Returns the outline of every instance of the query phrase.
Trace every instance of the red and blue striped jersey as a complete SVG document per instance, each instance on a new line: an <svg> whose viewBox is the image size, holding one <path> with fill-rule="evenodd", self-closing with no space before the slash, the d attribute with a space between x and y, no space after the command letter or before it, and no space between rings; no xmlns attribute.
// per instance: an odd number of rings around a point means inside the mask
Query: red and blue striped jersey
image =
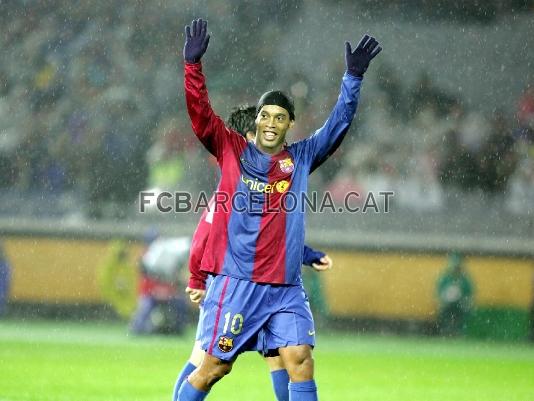
<svg viewBox="0 0 534 401"><path fill-rule="evenodd" d="M211 230L201 264L202 270L214 274L220 274L260 283L299 285L301 281L301 271L305 231L305 203L308 175L331 155L339 145L349 128L355 114L360 91L361 79L345 74L342 79L341 92L337 102L326 123L310 137L287 146L279 154L271 155L262 152L253 144L246 141L242 136L226 127L223 120L214 113L210 104L201 64L185 64L185 88L186 102L194 133L210 153L216 157L222 175L215 196L215 209Z"/></svg>

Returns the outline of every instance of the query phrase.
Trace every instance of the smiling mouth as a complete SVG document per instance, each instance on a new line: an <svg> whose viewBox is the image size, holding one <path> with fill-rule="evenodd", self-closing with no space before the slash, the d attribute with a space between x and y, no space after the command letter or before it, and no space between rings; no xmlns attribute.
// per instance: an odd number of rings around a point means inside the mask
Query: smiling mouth
<svg viewBox="0 0 534 401"><path fill-rule="evenodd" d="M277 133L270 131L264 131L263 133L264 139L269 140L274 140L278 135Z"/></svg>

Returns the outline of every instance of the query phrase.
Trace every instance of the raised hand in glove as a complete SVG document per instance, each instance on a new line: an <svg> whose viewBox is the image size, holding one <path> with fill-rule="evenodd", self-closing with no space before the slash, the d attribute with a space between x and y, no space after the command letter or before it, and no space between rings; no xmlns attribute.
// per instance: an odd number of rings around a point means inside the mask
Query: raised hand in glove
<svg viewBox="0 0 534 401"><path fill-rule="evenodd" d="M184 60L188 63L198 63L206 51L209 43L210 36L207 32L207 21L203 21L201 18L197 20L193 20L191 26L186 26L185 29L186 39L183 51Z"/></svg>
<svg viewBox="0 0 534 401"><path fill-rule="evenodd" d="M365 34L354 51L351 51L351 46L349 42L345 42L346 48L346 56L345 54L347 71L350 75L361 78L367 69L371 61L382 49L374 38Z"/></svg>

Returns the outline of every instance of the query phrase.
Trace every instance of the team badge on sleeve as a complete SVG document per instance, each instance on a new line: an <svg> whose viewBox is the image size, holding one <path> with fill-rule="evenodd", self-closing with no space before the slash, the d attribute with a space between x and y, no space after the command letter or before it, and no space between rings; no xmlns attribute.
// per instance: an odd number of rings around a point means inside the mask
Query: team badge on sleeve
<svg viewBox="0 0 534 401"><path fill-rule="evenodd" d="M233 348L233 339L225 336L221 336L220 338L219 336L218 347L222 352L230 352Z"/></svg>
<svg viewBox="0 0 534 401"><path fill-rule="evenodd" d="M285 158L287 159L279 160L279 165L282 172L287 174L293 172L294 169L294 165L291 159L292 158Z"/></svg>

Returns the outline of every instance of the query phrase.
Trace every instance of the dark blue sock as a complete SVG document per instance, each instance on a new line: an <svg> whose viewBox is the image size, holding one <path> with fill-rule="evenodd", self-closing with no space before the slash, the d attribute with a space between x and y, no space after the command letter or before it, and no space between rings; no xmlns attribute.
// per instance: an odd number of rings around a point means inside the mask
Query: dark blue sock
<svg viewBox="0 0 534 401"><path fill-rule="evenodd" d="M288 387L289 381L289 376L286 369L279 369L281 370L272 371L271 374L272 382L277 401L289 401L289 391Z"/></svg>
<svg viewBox="0 0 534 401"><path fill-rule="evenodd" d="M183 382L196 368L197 367L188 361L184 366L178 377L174 388L172 401L177 401L178 397L178 393L181 386Z"/></svg>
<svg viewBox="0 0 534 401"><path fill-rule="evenodd" d="M294 382L289 383L289 397L290 401L318 401L317 388L314 380L309 380L311 381L292 383Z"/></svg>
<svg viewBox="0 0 534 401"><path fill-rule="evenodd" d="M184 380L178 392L177 401L203 401L208 393L196 389L187 381L189 380Z"/></svg>

